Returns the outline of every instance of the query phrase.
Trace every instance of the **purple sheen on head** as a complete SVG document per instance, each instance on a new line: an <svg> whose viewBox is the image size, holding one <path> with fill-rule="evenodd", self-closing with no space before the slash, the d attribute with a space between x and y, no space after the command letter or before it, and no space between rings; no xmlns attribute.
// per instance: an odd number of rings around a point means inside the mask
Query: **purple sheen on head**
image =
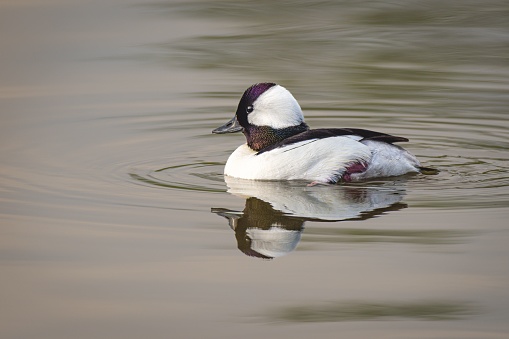
<svg viewBox="0 0 509 339"><path fill-rule="evenodd" d="M249 102L254 102L261 95L270 88L277 85L274 83L258 83L253 85L246 90L243 96L249 100Z"/></svg>

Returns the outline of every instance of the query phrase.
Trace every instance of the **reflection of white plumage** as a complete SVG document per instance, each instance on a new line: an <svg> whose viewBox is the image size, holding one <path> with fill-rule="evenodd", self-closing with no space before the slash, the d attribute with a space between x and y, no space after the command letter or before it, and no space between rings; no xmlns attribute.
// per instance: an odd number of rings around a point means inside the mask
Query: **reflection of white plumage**
<svg viewBox="0 0 509 339"><path fill-rule="evenodd" d="M289 230L277 225L274 225L267 230L263 230L258 228L251 228L246 231L246 235L251 239L251 249L267 257L274 258L285 255L294 250L299 242L301 237L301 231Z"/></svg>
<svg viewBox="0 0 509 339"><path fill-rule="evenodd" d="M368 188L364 187L342 186L332 185L306 186L302 182L274 181L252 181L225 177L226 182L229 188L228 192L246 199L244 211L240 212L219 208L213 208L212 212L227 218L230 226L235 232L238 248L247 255L264 258L273 258L282 256L294 250L300 240L305 221L336 221L358 219L366 219L390 210L396 210L406 207L401 201L405 191L403 186L380 187Z"/></svg>
<svg viewBox="0 0 509 339"><path fill-rule="evenodd" d="M224 125L214 130L213 133L227 133L240 131L244 133L247 142L236 149L230 156L225 166L225 175L238 178L260 180L308 180L318 183L335 183L339 181L356 181L370 178L402 175L408 173L417 173L423 170L417 158L393 142L409 141L404 138L367 130L350 128L346 129L335 128L311 129L306 124L299 104L288 90L274 83L260 83L252 86L245 91L240 101L234 118Z"/></svg>
<svg viewBox="0 0 509 339"><path fill-rule="evenodd" d="M400 186L366 188L346 186L330 186L306 187L301 184L294 184L286 182L253 181L224 177L228 188L228 192L244 198L255 197L269 203L275 209L289 216L323 220L343 220L357 218L377 210L388 208L400 202L404 194L404 189Z"/></svg>

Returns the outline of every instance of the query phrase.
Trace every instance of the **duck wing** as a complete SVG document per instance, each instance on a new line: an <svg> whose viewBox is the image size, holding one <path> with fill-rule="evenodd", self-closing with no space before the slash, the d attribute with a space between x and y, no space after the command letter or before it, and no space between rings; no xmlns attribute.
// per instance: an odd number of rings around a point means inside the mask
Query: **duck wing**
<svg viewBox="0 0 509 339"><path fill-rule="evenodd" d="M350 128L324 128L320 129L314 129L305 131L287 138L279 142L264 148L259 151L256 155L282 147L308 140L310 141L320 139L341 136L358 136L362 138L359 140L373 140L391 144L395 142L405 142L409 141L407 138L395 136L387 134L364 129Z"/></svg>

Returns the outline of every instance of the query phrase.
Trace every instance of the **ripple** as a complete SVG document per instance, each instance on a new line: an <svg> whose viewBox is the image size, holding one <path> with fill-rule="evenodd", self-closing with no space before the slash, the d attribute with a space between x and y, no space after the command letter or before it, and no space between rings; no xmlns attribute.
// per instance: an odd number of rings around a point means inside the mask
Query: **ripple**
<svg viewBox="0 0 509 339"><path fill-rule="evenodd" d="M135 170L129 173L130 177L135 183L157 188L184 190L207 192L226 192L222 172L222 163L214 162L201 161L183 164L178 164L152 170Z"/></svg>
<svg viewBox="0 0 509 339"><path fill-rule="evenodd" d="M509 175L507 164L509 160L504 152L495 150L476 150L467 154L462 154L462 149L458 147L449 149L449 154L438 156L432 156L420 157L425 164L440 169L440 173L434 177L418 176L411 182L411 186L418 191L419 204L423 204L429 207L444 208L503 208L509 206L509 197L506 190L509 185Z"/></svg>

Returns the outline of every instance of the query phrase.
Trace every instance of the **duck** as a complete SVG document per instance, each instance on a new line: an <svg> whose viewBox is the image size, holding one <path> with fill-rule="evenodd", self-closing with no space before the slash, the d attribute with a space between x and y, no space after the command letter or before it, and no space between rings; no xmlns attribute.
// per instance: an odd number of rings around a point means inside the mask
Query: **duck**
<svg viewBox="0 0 509 339"><path fill-rule="evenodd" d="M434 170L423 166L414 155L395 143L410 141L406 138L359 128L323 128L311 129L304 120L304 116L301 107L290 91L280 85L270 82L255 84L246 89L239 102L234 117L225 124L213 130L214 134L242 132L247 141L235 149L226 162L224 169L225 176L241 179L256 180L302 180L311 181L310 185L344 183L362 181L376 178L400 176L410 173L426 173Z"/></svg>

